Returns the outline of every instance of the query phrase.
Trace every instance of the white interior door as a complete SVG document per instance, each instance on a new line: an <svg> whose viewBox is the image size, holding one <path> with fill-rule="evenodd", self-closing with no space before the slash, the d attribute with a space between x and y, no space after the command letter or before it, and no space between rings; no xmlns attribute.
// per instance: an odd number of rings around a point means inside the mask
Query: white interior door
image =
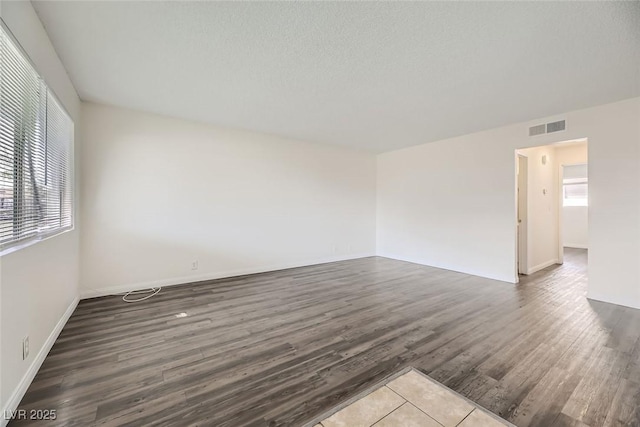
<svg viewBox="0 0 640 427"><path fill-rule="evenodd" d="M517 194L518 244L518 273L523 274L527 274L528 270L527 260L528 260L527 250L528 246L527 233L527 200L528 194L527 190L528 182L528 160L526 156L518 155L517 170Z"/></svg>

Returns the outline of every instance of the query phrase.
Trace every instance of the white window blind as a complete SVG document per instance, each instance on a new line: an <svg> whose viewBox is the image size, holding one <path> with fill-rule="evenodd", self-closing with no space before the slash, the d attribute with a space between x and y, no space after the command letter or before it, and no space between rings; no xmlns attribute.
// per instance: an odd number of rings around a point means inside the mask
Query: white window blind
<svg viewBox="0 0 640 427"><path fill-rule="evenodd" d="M0 251L71 228L73 224L72 154L73 138L73 123L25 56L4 29L0 26Z"/></svg>
<svg viewBox="0 0 640 427"><path fill-rule="evenodd" d="M588 206L588 183L587 179L581 178L579 179L565 179L563 182L563 206Z"/></svg>

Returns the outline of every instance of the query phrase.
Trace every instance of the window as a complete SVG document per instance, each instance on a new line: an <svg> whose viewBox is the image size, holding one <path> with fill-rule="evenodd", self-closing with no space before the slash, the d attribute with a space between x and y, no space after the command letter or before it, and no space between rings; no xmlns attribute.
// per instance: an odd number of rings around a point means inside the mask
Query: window
<svg viewBox="0 0 640 427"><path fill-rule="evenodd" d="M588 206L588 182L586 178L570 178L563 180L563 206Z"/></svg>
<svg viewBox="0 0 640 427"><path fill-rule="evenodd" d="M73 225L73 214L72 161L74 124L23 53L5 30L0 26L0 252L70 229Z"/></svg>

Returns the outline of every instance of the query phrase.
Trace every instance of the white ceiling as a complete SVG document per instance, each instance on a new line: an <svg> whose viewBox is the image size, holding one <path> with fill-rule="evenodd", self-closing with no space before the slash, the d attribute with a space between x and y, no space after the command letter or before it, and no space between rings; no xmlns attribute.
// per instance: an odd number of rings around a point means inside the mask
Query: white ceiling
<svg viewBox="0 0 640 427"><path fill-rule="evenodd" d="M628 98L640 95L640 2L489 2L432 2L422 3L376 2L78 2L34 1L34 6L82 99L86 100L312 141L385 151Z"/></svg>

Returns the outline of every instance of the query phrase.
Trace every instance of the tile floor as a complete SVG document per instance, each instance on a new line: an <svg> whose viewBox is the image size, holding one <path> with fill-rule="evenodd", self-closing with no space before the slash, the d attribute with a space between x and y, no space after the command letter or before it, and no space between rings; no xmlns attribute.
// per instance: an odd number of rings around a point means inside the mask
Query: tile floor
<svg viewBox="0 0 640 427"><path fill-rule="evenodd" d="M513 425L494 415L414 369L408 369L394 376L385 383L379 385L366 392L360 397L327 413L314 427L419 427L500 427Z"/></svg>

